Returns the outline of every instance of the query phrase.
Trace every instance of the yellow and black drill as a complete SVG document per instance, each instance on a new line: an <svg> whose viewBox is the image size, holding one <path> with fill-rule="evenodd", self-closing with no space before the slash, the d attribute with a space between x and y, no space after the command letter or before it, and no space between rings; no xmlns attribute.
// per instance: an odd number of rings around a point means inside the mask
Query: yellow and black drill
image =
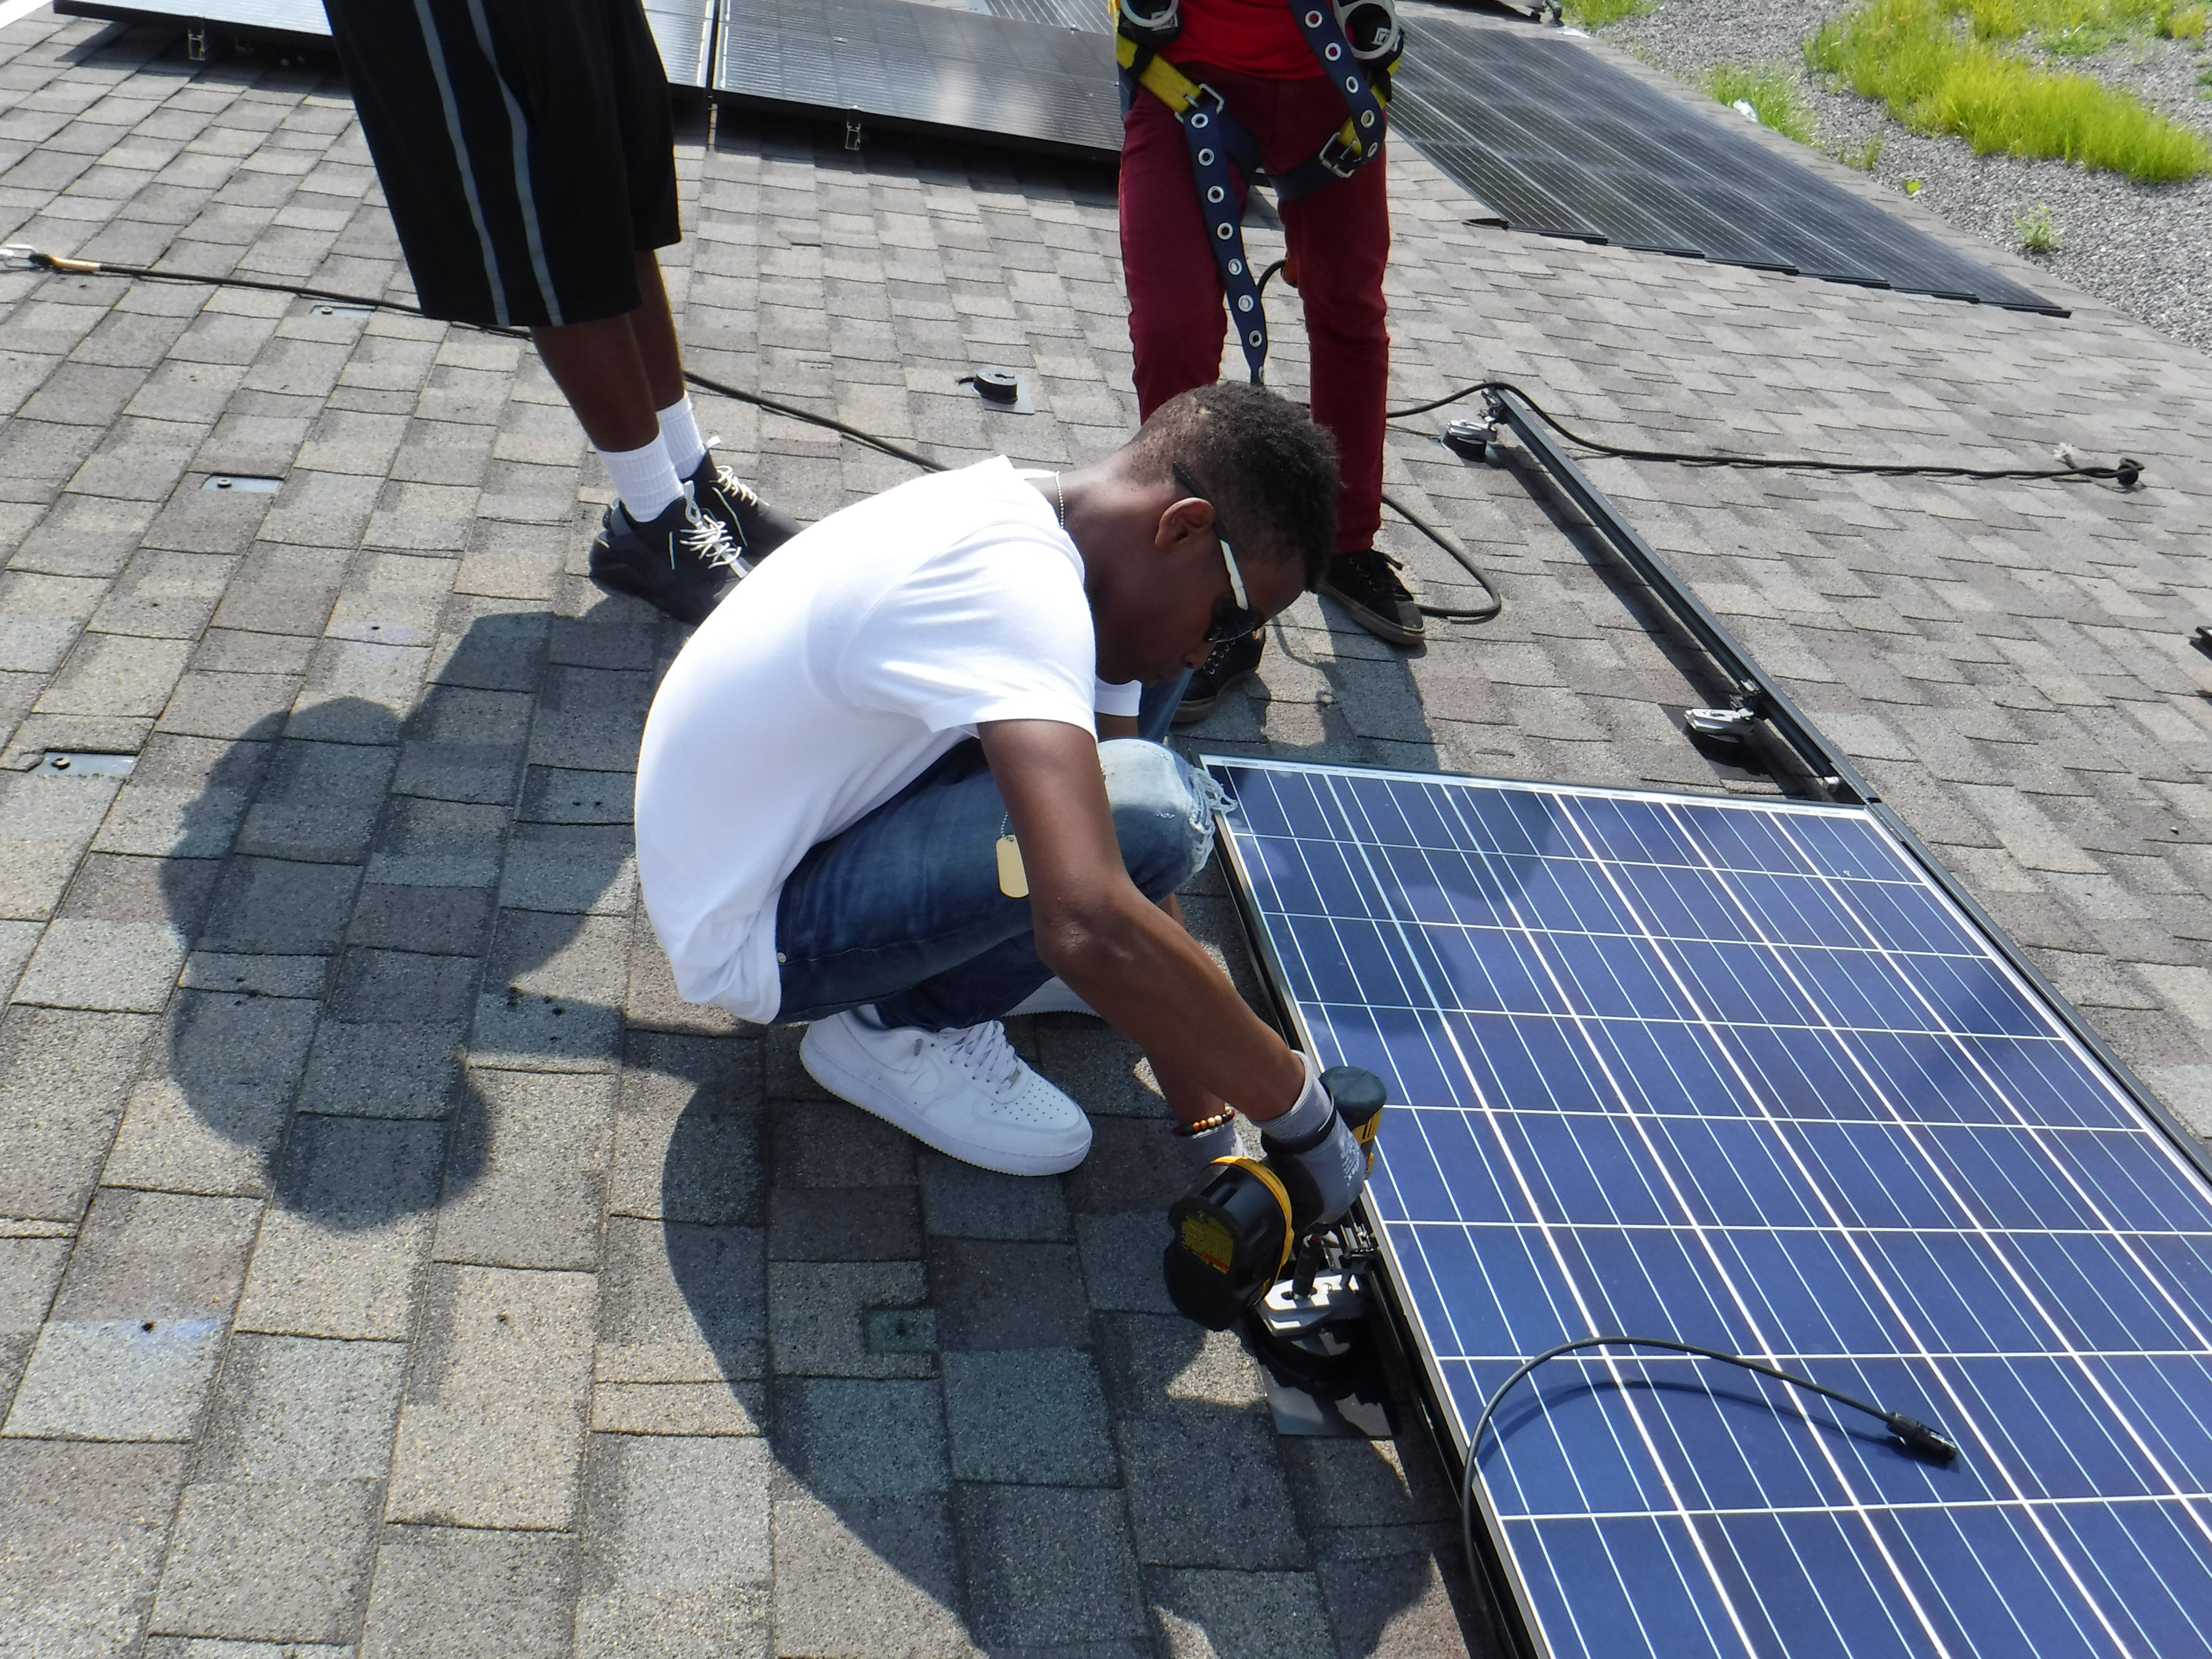
<svg viewBox="0 0 2212 1659"><path fill-rule="evenodd" d="M1164 1253L1164 1269L1170 1296L1180 1311L1210 1329L1225 1329L1254 1305L1288 1268L1295 1246L1321 1221L1321 1202L1312 1178L1297 1158L1283 1155L1262 1136L1265 1158L1228 1157L1213 1161L1168 1211L1172 1236ZM1382 1079L1360 1067L1338 1066L1321 1073L1319 1080L1342 1121L1364 1149L1371 1169L1376 1134L1386 1102Z"/></svg>

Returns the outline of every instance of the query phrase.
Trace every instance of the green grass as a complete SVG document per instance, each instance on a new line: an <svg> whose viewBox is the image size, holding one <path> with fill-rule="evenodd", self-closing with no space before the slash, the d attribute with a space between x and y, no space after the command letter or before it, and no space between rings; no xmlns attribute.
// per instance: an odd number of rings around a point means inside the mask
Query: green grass
<svg viewBox="0 0 2212 1659"><path fill-rule="evenodd" d="M1754 107L1760 123L1799 143L1811 145L1815 138L1815 125L1796 75L1784 67L1723 64L1704 72L1699 77L1700 88L1721 104L1732 106L1741 100Z"/></svg>
<svg viewBox="0 0 2212 1659"><path fill-rule="evenodd" d="M1649 13L1656 0L1568 0L1564 12L1565 21L1573 26L1584 28L1595 28Z"/></svg>
<svg viewBox="0 0 2212 1659"><path fill-rule="evenodd" d="M2155 34L2179 39L2201 39L2205 30L2207 8L2203 0L1945 0L1947 10L1966 18L1977 39L2011 41L2032 34L2046 46L2068 53L2094 51L2118 38Z"/></svg>
<svg viewBox="0 0 2212 1659"><path fill-rule="evenodd" d="M1876 137L1868 140L1863 144L1841 149L1836 152L1837 159L1847 166L1862 172L1871 173L1877 164L1885 147L1882 138Z"/></svg>
<svg viewBox="0 0 2212 1659"><path fill-rule="evenodd" d="M2019 8L2090 6L2099 0L1870 0L1870 4L1824 26L1805 46L1807 62L1817 71L1834 76L1863 96L1880 100L1913 131L1963 135L1977 153L2067 160L2148 184L2191 179L2212 170L2212 145L2191 130L2154 113L2136 100L2085 76L2047 70L1962 25L1959 14L1969 4L2008 4Z"/></svg>

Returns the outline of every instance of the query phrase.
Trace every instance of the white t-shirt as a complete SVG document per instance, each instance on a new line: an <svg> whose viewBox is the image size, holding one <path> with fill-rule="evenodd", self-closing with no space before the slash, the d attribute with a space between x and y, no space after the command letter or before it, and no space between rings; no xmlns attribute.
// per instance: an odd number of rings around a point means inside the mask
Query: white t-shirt
<svg viewBox="0 0 2212 1659"><path fill-rule="evenodd" d="M887 800L984 721L1042 718L1094 729L1093 708L1133 713L1139 687L1101 687L1080 556L1046 498L1003 458L914 481L832 514L781 548L730 593L686 644L658 691L644 732L635 799L639 871L647 909L683 996L762 1023L775 1018L781 999L774 928L781 885L805 854Z"/></svg>

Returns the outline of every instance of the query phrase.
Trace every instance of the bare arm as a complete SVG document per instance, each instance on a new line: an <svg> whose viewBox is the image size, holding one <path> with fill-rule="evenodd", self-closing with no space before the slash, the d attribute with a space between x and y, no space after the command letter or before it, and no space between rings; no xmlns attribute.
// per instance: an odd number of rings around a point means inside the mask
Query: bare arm
<svg viewBox="0 0 2212 1659"><path fill-rule="evenodd" d="M1146 1050L1172 1104L1186 1121L1206 1115L1211 1099L1225 1100L1255 1120L1272 1119L1296 1103L1305 1085L1304 1064L1244 1004L1219 969L1166 908L1149 902L1129 878L1122 862L1094 740L1079 727L1048 720L985 723L978 731L1021 848L1039 955L1069 986Z"/></svg>

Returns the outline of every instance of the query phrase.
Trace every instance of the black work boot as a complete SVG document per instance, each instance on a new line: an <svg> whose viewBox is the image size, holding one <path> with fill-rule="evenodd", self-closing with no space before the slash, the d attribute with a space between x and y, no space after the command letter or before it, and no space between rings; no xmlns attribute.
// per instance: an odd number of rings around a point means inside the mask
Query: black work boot
<svg viewBox="0 0 2212 1659"><path fill-rule="evenodd" d="M1265 633L1254 633L1218 644L1191 678L1172 719L1176 727L1195 724L1213 713L1222 695L1255 675L1264 654Z"/></svg>
<svg viewBox="0 0 2212 1659"><path fill-rule="evenodd" d="M1373 549L1334 554L1326 568L1317 590L1337 604L1364 629L1393 645L1410 647L1424 642L1425 624L1414 598L1395 574L1399 562L1387 554Z"/></svg>
<svg viewBox="0 0 2212 1659"><path fill-rule="evenodd" d="M695 504L692 486L687 483L683 495L649 524L635 524L618 501L608 507L589 556L589 579L605 592L640 598L678 620L696 626L709 615L733 579L745 569L735 537L722 519Z"/></svg>
<svg viewBox="0 0 2212 1659"><path fill-rule="evenodd" d="M700 507L727 525L738 545L740 574L746 572L798 532L801 526L791 516L766 503L732 471L717 463L713 451L718 439L708 438L705 455L689 481Z"/></svg>

